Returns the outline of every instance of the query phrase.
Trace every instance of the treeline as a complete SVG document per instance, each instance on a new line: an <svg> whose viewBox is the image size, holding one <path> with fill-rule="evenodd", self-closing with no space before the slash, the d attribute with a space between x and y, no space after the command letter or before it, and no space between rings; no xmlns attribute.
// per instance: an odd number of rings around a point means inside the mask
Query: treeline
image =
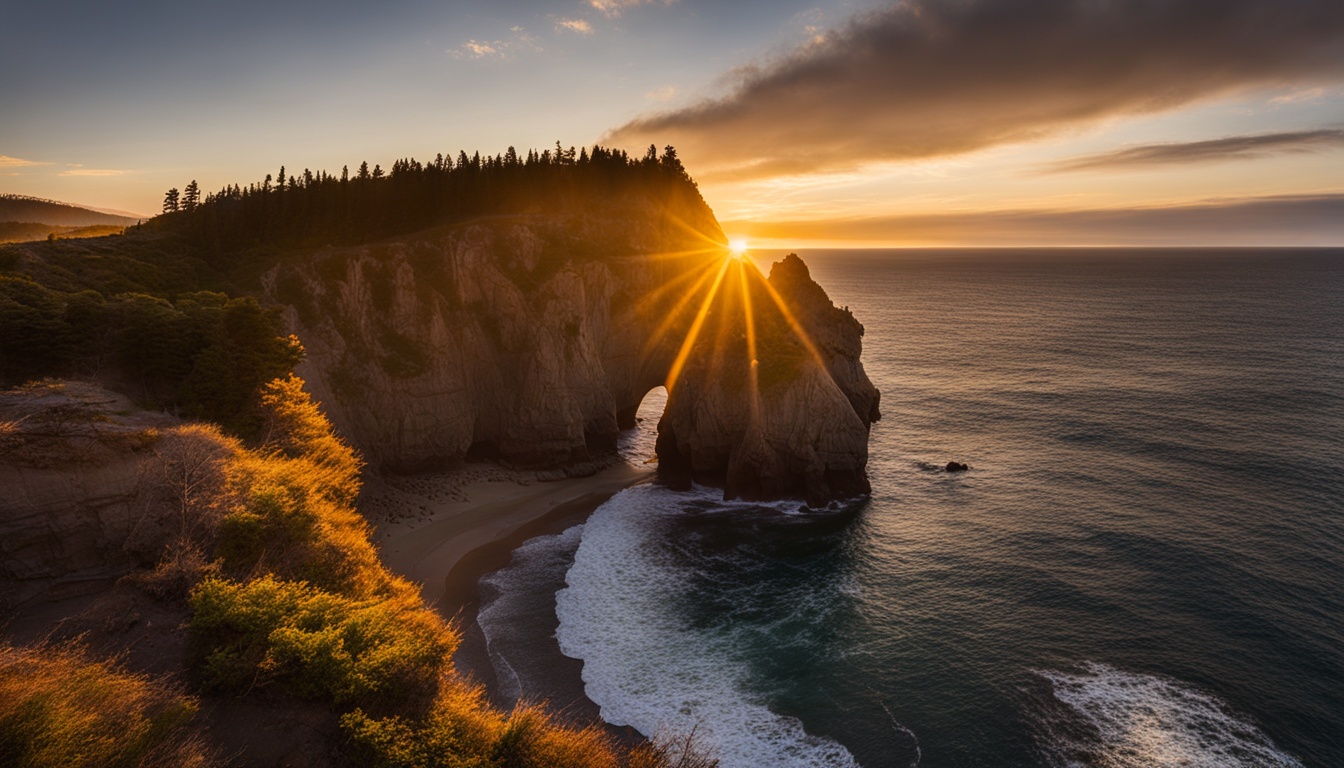
<svg viewBox="0 0 1344 768"><path fill-rule="evenodd" d="M23 275L0 275L0 386L7 387L47 376L113 378L119 388L143 404L218 423L243 436L256 431L255 395L262 384L288 372L299 360L303 351L296 338L280 336L278 314L249 297L231 298L221 293L200 291L176 295L172 300L143 293L123 293L107 296L92 290L68 292L48 288Z"/></svg>
<svg viewBox="0 0 1344 768"><path fill-rule="evenodd" d="M560 212L582 210L597 200L648 199L700 201L698 190L670 145L660 154L653 145L638 159L621 150L602 148L564 149L558 142L554 149L520 155L513 147L491 158L459 152L456 159L441 154L426 164L411 158L396 161L388 171L365 162L352 172L347 165L338 176L309 170L288 173L282 166L277 174L247 186L231 185L202 198L195 179L182 190L170 189L165 196L162 215L146 225L184 235L212 254L270 245L347 244L402 234L460 218L501 213Z"/></svg>

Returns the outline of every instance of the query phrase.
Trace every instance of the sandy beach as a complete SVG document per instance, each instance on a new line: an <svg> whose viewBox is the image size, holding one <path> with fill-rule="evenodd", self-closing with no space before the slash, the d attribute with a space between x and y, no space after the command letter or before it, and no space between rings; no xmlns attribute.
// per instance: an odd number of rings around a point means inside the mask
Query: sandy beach
<svg viewBox="0 0 1344 768"><path fill-rule="evenodd" d="M458 624L464 641L454 659L459 670L485 684L497 704L508 707L515 702L501 699L483 635L476 623L479 578L506 565L515 547L536 536L559 532L586 519L589 514L618 491L653 478L654 470L616 461L588 477L542 480L537 473L482 466L450 472L382 480L367 491L359 506L375 526L375 539L386 567L420 585L425 601ZM534 697L545 699L553 710L576 723L598 722L598 707L582 695L581 662L561 656L557 647L550 663L556 673ZM613 730L618 737L630 738L624 730ZM537 621L555 621L553 615Z"/></svg>

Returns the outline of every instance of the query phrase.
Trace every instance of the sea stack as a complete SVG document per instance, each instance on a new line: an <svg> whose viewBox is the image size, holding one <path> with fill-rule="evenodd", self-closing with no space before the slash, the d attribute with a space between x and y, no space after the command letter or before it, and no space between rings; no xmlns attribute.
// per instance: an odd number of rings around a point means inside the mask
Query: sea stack
<svg viewBox="0 0 1344 768"><path fill-rule="evenodd" d="M714 328L691 352L684 370L673 382L657 440L660 477L672 485L685 485L694 480L723 485L726 497L753 500L802 497L812 506L869 492L866 472L868 429L879 417L879 393L865 374L860 358L863 327L848 310L836 308L797 255L791 254L772 266L768 281L747 279L742 304L750 307L751 323L731 300L715 308Z"/></svg>

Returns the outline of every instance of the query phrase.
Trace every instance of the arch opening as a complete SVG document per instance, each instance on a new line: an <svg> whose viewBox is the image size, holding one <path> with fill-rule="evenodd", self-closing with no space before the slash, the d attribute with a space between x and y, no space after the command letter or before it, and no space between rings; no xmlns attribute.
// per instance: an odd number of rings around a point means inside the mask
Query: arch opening
<svg viewBox="0 0 1344 768"><path fill-rule="evenodd" d="M656 462L656 444L658 425L667 403L667 388L660 385L649 390L644 396L637 407L622 412L619 419L621 430L617 442L618 453L628 461L636 465L651 464Z"/></svg>

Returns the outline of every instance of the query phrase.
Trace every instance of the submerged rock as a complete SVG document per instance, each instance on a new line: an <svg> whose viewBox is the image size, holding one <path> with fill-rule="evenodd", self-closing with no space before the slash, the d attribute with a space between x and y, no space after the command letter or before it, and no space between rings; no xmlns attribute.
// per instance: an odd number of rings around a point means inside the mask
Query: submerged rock
<svg viewBox="0 0 1344 768"><path fill-rule="evenodd" d="M947 472L960 472L967 471L970 469L968 465L954 461L949 461L945 468Z"/></svg>

